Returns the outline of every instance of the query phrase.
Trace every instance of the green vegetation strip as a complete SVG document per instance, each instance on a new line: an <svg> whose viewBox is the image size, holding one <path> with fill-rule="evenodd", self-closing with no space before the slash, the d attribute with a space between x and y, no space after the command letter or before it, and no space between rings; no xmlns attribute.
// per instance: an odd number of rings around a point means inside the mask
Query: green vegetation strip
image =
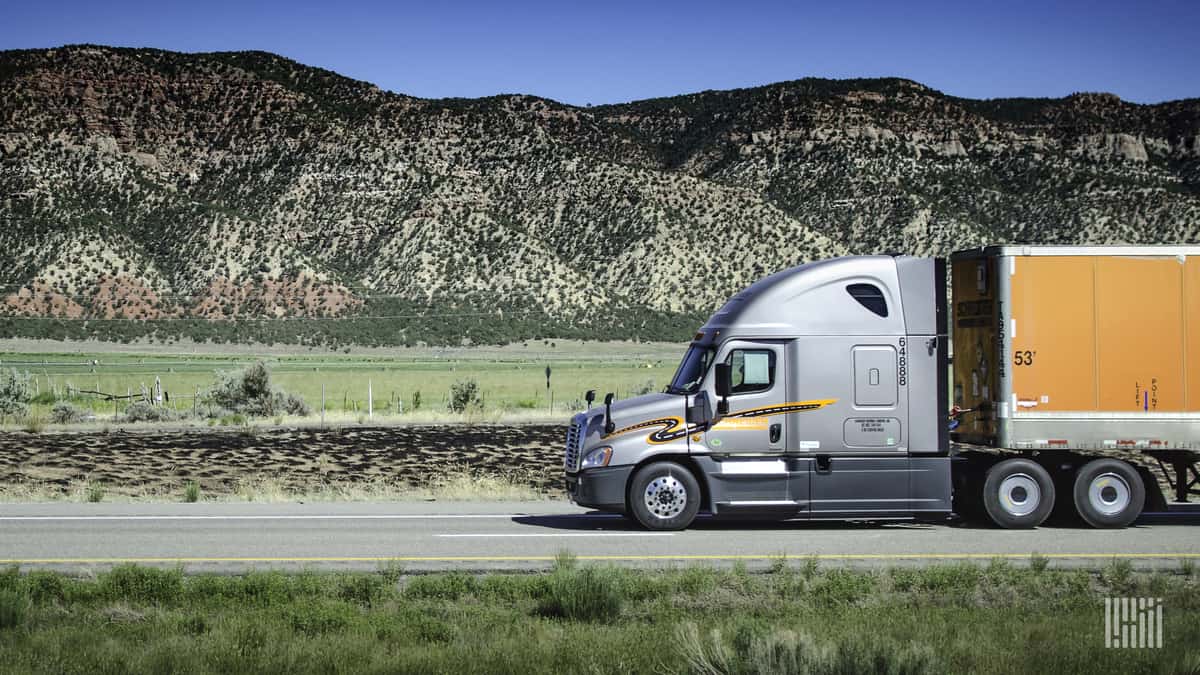
<svg viewBox="0 0 1200 675"><path fill-rule="evenodd" d="M582 564L565 553L543 574L407 574L398 562L372 573L256 572L241 576L200 575L128 565L86 579L9 567L0 579L0 672L290 672L648 672L681 673L1200 672L1200 577L1189 560L1172 572L1136 573L1126 561L1114 561L1098 573L1052 569L1047 558L1036 556L1024 567L1003 561L870 571L820 567L817 559L774 559L767 573L749 574L741 564L729 569L698 567L652 571ZM1104 649L1105 597L1162 597L1165 623L1163 649Z"/></svg>
<svg viewBox="0 0 1200 675"><path fill-rule="evenodd" d="M329 421L364 421L370 410L372 422L463 421L463 417L565 419L584 406L583 391L613 392L622 398L663 389L671 378L682 350L679 345L560 344L548 341L527 348L517 345L505 349L410 350L389 356L144 354L84 353L4 353L0 359L0 422L40 433L47 423L69 428L87 420L101 425L140 422L186 422L238 426L252 419L275 419L276 423L320 420L322 401ZM151 406L140 399L143 391L153 394L156 380L166 394L161 406ZM122 397L115 400L87 392L101 392ZM545 368L552 369L549 388Z"/></svg>

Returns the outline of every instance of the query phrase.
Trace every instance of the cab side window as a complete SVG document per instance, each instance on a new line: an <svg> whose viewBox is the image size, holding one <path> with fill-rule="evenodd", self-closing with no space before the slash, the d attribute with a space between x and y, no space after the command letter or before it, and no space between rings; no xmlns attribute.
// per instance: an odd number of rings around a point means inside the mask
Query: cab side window
<svg viewBox="0 0 1200 675"><path fill-rule="evenodd" d="M774 351L758 349L736 349L731 351L726 361L731 367L731 394L742 394L767 391L774 385L776 359Z"/></svg>

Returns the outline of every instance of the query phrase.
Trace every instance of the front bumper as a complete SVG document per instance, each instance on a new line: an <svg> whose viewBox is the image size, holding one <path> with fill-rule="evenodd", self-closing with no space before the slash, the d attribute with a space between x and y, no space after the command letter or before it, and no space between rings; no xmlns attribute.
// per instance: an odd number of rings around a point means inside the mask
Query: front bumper
<svg viewBox="0 0 1200 675"><path fill-rule="evenodd" d="M573 474L566 474L566 490L571 501L581 506L609 511L623 512L625 508L625 494L629 477L634 467L630 466L619 466L589 469Z"/></svg>

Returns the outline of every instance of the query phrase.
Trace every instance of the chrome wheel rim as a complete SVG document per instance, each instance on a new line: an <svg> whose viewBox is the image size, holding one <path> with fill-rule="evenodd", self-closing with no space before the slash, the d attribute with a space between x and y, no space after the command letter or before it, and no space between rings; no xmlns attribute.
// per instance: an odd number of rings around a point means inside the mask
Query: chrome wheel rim
<svg viewBox="0 0 1200 675"><path fill-rule="evenodd" d="M1103 473L1093 478L1088 487L1088 497L1090 506L1098 513L1107 516L1119 515L1127 510L1132 500L1132 491L1127 481L1119 475L1114 473Z"/></svg>
<svg viewBox="0 0 1200 675"><path fill-rule="evenodd" d="M671 519L683 512L687 502L687 491L685 486L673 476L667 475L654 478L647 486L644 495L644 504L649 512L660 519Z"/></svg>
<svg viewBox="0 0 1200 675"><path fill-rule="evenodd" d="M1040 488L1036 480L1027 474L1019 473L1006 477L999 486L1000 497L999 501L1003 510L1010 515L1019 517L1028 515L1034 512L1040 504L1041 498Z"/></svg>

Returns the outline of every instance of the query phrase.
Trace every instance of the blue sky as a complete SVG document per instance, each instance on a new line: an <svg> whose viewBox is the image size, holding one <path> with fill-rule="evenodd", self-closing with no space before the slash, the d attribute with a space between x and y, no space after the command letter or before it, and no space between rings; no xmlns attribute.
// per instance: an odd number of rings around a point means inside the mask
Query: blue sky
<svg viewBox="0 0 1200 675"><path fill-rule="evenodd" d="M0 16L0 49L45 47L82 42L191 51L261 49L371 82L397 92L427 97L530 93L574 104L615 102L703 90L743 87L808 76L843 78L902 75L954 95L977 98L1065 95L1075 91L1109 91L1131 101L1150 102L1200 96L1200 5L1199 1L987 2L903 2L674 2L669 0L560 2L316 2L296 0L180 2L136 0L8 0Z"/></svg>

